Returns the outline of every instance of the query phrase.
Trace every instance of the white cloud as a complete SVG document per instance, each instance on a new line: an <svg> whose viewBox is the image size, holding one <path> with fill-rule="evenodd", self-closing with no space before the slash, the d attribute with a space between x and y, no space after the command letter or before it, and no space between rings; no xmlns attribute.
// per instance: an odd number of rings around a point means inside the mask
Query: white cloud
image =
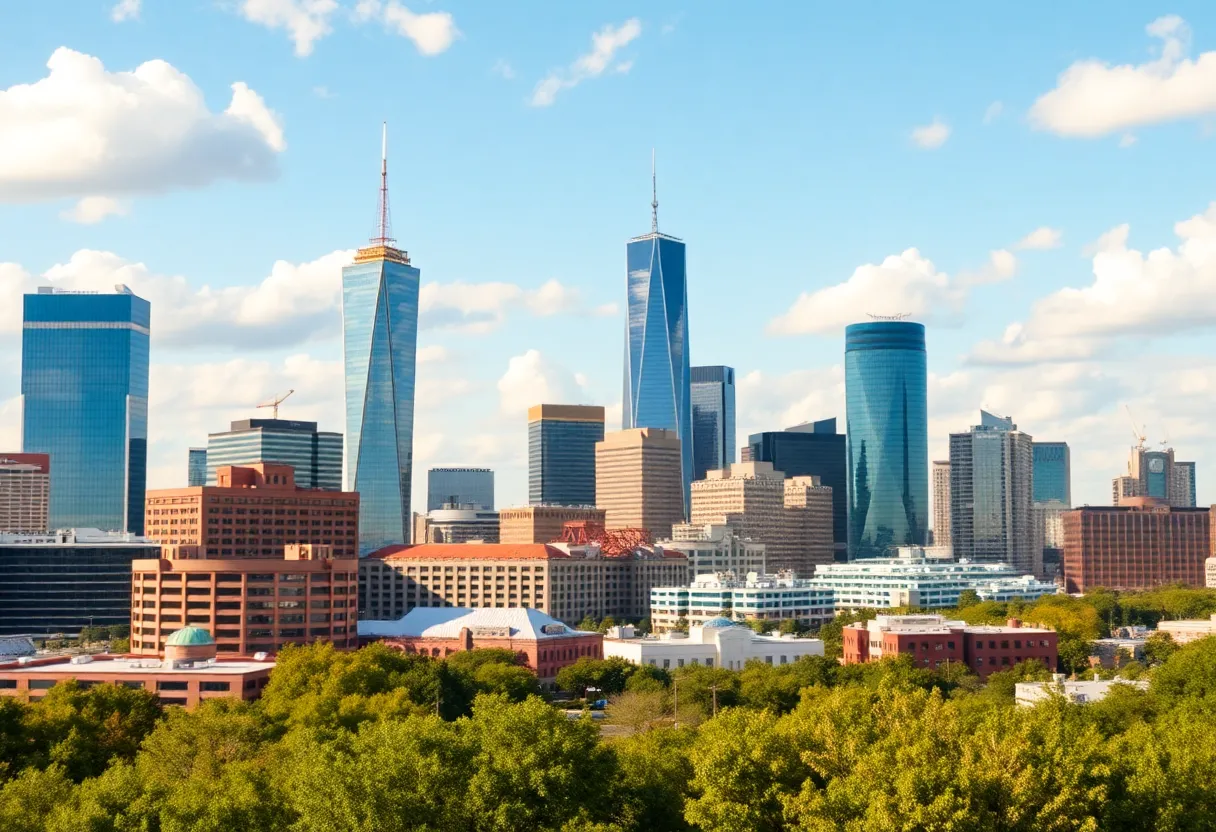
<svg viewBox="0 0 1216 832"><path fill-rule="evenodd" d="M122 22L131 19L138 19L141 8L141 0L121 0L111 8L111 19L115 22Z"/></svg>
<svg viewBox="0 0 1216 832"><path fill-rule="evenodd" d="M446 12L415 13L397 0L390 0L386 3L375 0L360 0L355 9L354 17L357 22L379 20L388 29L412 41L421 54L431 56L440 54L448 49L461 34L451 14Z"/></svg>
<svg viewBox="0 0 1216 832"><path fill-rule="evenodd" d="M1044 226L1035 229L1016 243L1014 248L1021 250L1045 250L1057 248L1062 244L1062 231Z"/></svg>
<svg viewBox="0 0 1216 832"><path fill-rule="evenodd" d="M933 122L929 124L915 127L911 132L911 139L916 146L922 149L936 149L945 144L951 133L951 127L936 117Z"/></svg>
<svg viewBox="0 0 1216 832"><path fill-rule="evenodd" d="M496 75L506 80L513 80L516 76L516 72L509 62L502 60L498 60L491 69L492 74Z"/></svg>
<svg viewBox="0 0 1216 832"><path fill-rule="evenodd" d="M129 72L108 72L99 59L61 47L48 60L49 75L36 82L0 90L0 202L25 202L59 198L154 193L182 187L200 187L220 179L265 180L277 175L276 154L286 147L279 119L244 82L233 83L231 105L222 113L209 112L200 89L186 75L161 59L150 61Z"/></svg>
<svg viewBox="0 0 1216 832"><path fill-rule="evenodd" d="M601 76L612 66L617 52L642 34L640 19L632 18L619 26L607 25L592 36L593 46L591 51L580 56L568 68L551 72L536 85L530 100L531 106L544 107L552 105L561 91L575 87L584 80ZM627 71L632 62L615 64L617 70L623 67Z"/></svg>
<svg viewBox="0 0 1216 832"><path fill-rule="evenodd" d="M777 374L754 370L737 376L737 400L739 404L737 444L744 444L751 433L784 429L814 420L838 417L838 429L844 431L843 417L845 397L843 367L837 365Z"/></svg>
<svg viewBox="0 0 1216 832"><path fill-rule="evenodd" d="M1054 88L1037 99L1029 112L1031 123L1036 127L1062 136L1091 138L1128 130L1139 126L1202 116L1216 111L1216 51L1206 52L1193 59L1187 58L1190 42L1190 29L1180 17L1170 15L1153 21L1145 28L1149 35L1162 41L1159 58L1137 65L1111 65L1095 59L1078 60L1060 75Z"/></svg>
<svg viewBox="0 0 1216 832"><path fill-rule="evenodd" d="M983 124L988 125L992 123L1002 115L1004 106L1002 102L998 100L992 102L986 109L983 118Z"/></svg>
<svg viewBox="0 0 1216 832"><path fill-rule="evenodd" d="M318 98L325 99L337 98L337 94L333 92L325 85L313 86L313 92Z"/></svg>
<svg viewBox="0 0 1216 832"><path fill-rule="evenodd" d="M119 201L108 197L95 196L82 198L71 208L60 213L61 218L81 224L95 224L110 216L124 216L128 211L128 207Z"/></svg>
<svg viewBox="0 0 1216 832"><path fill-rule="evenodd" d="M507 369L497 384L500 397L500 411L505 416L524 416L530 406L542 403L561 403L574 401L580 388L571 372L546 358L537 349L531 349L521 355L510 357Z"/></svg>
<svg viewBox="0 0 1216 832"><path fill-rule="evenodd" d="M1016 272L1018 263L1015 255L1005 249L999 249L990 252L988 261L977 270L962 271L957 275L956 284L961 287L967 287L1002 282L1013 277Z"/></svg>
<svg viewBox="0 0 1216 832"><path fill-rule="evenodd" d="M301 57L310 55L313 51L315 43L333 31L330 20L339 8L337 0L243 0L238 12L248 21L262 25L270 29L285 29L293 43L295 54Z"/></svg>
<svg viewBox="0 0 1216 832"><path fill-rule="evenodd" d="M539 317L548 317L561 314L583 314L586 310L581 291L563 284L554 278L535 289L525 289L514 284L499 282L470 284L459 281L447 284L433 283L424 284L420 291L420 326L424 329L454 329L470 333L487 333L497 328L506 320L509 310L522 308ZM615 304L607 304L590 311L596 315L615 314Z"/></svg>
<svg viewBox="0 0 1216 832"><path fill-rule="evenodd" d="M1137 142L1137 137L1133 134L1128 133L1121 136L1117 146L1122 149L1130 148L1132 146Z"/></svg>

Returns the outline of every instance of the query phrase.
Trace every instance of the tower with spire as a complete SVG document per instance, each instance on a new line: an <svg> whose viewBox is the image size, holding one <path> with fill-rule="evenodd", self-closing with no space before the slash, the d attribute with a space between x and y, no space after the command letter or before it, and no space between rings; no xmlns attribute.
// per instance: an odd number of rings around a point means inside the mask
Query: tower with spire
<svg viewBox="0 0 1216 832"><path fill-rule="evenodd" d="M383 125L379 199L375 232L366 246L358 249L352 264L342 269L342 304L346 418L345 467L346 490L360 493L359 553L362 557L384 546L409 543L411 510L412 452L420 273L392 236L387 180L387 125Z"/></svg>
<svg viewBox="0 0 1216 832"><path fill-rule="evenodd" d="M678 238L658 232L657 180L654 153L652 149L652 226L650 233L627 241L626 322L622 428L660 428L676 432L681 442L685 516L689 514L690 489L693 473L693 447L691 405L691 374L689 358L685 243Z"/></svg>

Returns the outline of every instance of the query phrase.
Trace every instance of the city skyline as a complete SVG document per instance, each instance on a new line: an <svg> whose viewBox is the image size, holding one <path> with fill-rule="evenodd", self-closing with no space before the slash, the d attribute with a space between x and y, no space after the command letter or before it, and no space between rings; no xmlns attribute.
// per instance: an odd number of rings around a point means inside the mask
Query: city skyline
<svg viewBox="0 0 1216 832"><path fill-rule="evenodd" d="M343 431L336 278L369 223L365 178L378 120L402 123L402 163L410 182L397 207L428 276L421 290L415 473L444 464L494 467L504 505L526 502L525 407L543 400L603 404L618 419L620 350L619 243L633 232L648 191L646 156L653 144L664 162L664 210L690 247L689 317L730 327L732 337L699 336L693 361L737 366L740 436L844 413L839 316L909 311L929 325L929 455L944 459L947 436L977 407L1017 415L1028 432L1071 444L1074 504L1104 504L1131 442L1120 407L1128 402L1156 442L1168 437L1181 458L1197 462L1199 504L1207 500L1208 441L1193 401L1214 383L1200 347L1212 326L1203 293L1213 269L1202 248L1212 184L1175 171L1195 167L1204 147L1196 114L1127 114L1087 131L1060 123L1048 106L1066 92L1062 75L1079 60L1174 78L1178 51L1207 55L1216 41L1216 18L1200 5L1116 11L1088 27L1062 27L1034 49L989 58L970 46L932 72L968 70L969 79L934 92L928 68L901 75L890 94L862 78L842 93L816 87L780 105L752 100L744 111L754 122L780 126L764 136L715 137L680 126L732 103L739 87L812 74L852 41L865 56L890 36L873 30L804 59L773 49L777 78L733 60L719 71L699 59L694 45L724 28L725 6L664 13L597 8L570 10L527 46L492 44L486 34L505 22L499 11L452 10L456 35L441 50L335 18L305 56L286 35L220 9L174 11L148 2L137 19L112 24L104 7L58 28L17 7L0 15L15 36L0 90L48 82L74 66L95 86L137 82L130 72L157 58L199 92L199 123L229 138L217 167L187 181L177 174L178 147L148 149L158 169L118 157L102 173L83 167L49 179L36 159L20 158L33 181L0 170L0 214L10 234L0 278L6 300L41 283L105 290L123 277L156 307L149 426L149 487L183 485L185 452L280 389L300 388L284 415ZM345 57L400 43L391 65L411 81L409 97L391 93L376 107L343 64ZM674 113L640 136L623 136L609 114L641 89L672 88ZM562 69L535 107L531 96L553 67L572 65L606 26L614 33L607 69L593 76ZM497 118L510 139L483 158L460 136L472 123L461 107ZM0 438L8 449L20 447L19 379L0 375ZM1174 289L1143 279L1146 296L1110 280L1123 267L1148 277L1143 251L1165 248L1161 268L1178 276ZM689 60L724 90L701 101L685 95L677 68ZM1113 288L1119 312L1100 321L1088 301L1099 283ZM208 65L201 56L218 35L242 48L223 66ZM935 192L942 176L1004 194L997 212L963 184ZM536 228L552 229L552 258L518 246ZM860 32L860 19L843 13L821 20L828 33ZM941 22L893 12L891 27L923 32ZM1060 320L1090 320L1071 341L1053 341ZM992 12L1019 44L1033 26ZM856 122L848 104L871 101L872 123ZM960 40L981 27L978 16L955 21ZM889 287L877 309L873 305L868 280ZM1192 313L1175 328L1166 323L1185 302ZM877 179L855 178L861 157ZM790 9L796 24L814 18L810 10ZM0 324L10 345L20 320ZM253 168L234 173L235 150Z"/></svg>

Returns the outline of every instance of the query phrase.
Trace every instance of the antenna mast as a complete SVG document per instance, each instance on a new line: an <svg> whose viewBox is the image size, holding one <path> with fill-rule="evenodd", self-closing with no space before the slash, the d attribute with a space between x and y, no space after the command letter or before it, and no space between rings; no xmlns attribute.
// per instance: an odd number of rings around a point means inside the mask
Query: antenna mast
<svg viewBox="0 0 1216 832"><path fill-rule="evenodd" d="M371 239L373 243L383 246L389 246L396 241L391 237L391 218L389 208L389 200L387 184L387 122L383 122L382 127L382 153L381 182L379 198L378 225L378 236Z"/></svg>
<svg viewBox="0 0 1216 832"><path fill-rule="evenodd" d="M657 194L657 183L655 163L655 151L652 146L652 201L651 205L652 209L652 233L657 233L658 229L657 212L658 205Z"/></svg>

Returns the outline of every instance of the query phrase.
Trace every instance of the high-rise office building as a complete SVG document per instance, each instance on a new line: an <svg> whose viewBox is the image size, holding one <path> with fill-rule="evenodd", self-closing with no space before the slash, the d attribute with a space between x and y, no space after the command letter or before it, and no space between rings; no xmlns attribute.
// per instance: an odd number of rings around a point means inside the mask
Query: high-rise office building
<svg viewBox="0 0 1216 832"><path fill-rule="evenodd" d="M606 434L604 440L596 444L596 505L605 511L605 524L608 529L637 528L648 529L654 539L669 537L673 525L684 522L682 474L682 450L680 440L674 431L650 428L636 428Z"/></svg>
<svg viewBox="0 0 1216 832"><path fill-rule="evenodd" d="M928 520L927 376L924 325L901 321L877 321L850 325L846 330L845 358L849 559L880 557L893 547L925 545Z"/></svg>
<svg viewBox="0 0 1216 832"><path fill-rule="evenodd" d="M0 533L34 534L47 532L49 524L50 477L50 460L47 454L24 454L0 453Z"/></svg>
<svg viewBox="0 0 1216 832"><path fill-rule="evenodd" d="M1142 497L1127 499L1123 505L1115 507L1085 507L1063 513L1063 571L1066 592L1081 593L1097 587L1115 590L1140 590L1176 584L1203 587L1205 582L1205 560L1210 554L1208 508L1170 508L1163 500Z"/></svg>
<svg viewBox="0 0 1216 832"><path fill-rule="evenodd" d="M691 368L691 391L693 451L693 480L703 479L707 471L722 469L734 462L736 450L735 409L735 370L725 366L701 366Z"/></svg>
<svg viewBox="0 0 1216 832"><path fill-rule="evenodd" d="M1018 430L1012 420L981 411L981 423L965 433L952 433L949 441L950 461L951 536L953 552L957 558L975 561L1008 563L1021 573L1042 574L1042 551L1035 552L1033 517L1033 458L1032 437Z"/></svg>
<svg viewBox="0 0 1216 832"><path fill-rule="evenodd" d="M273 419L248 419L231 422L229 431L208 434L208 445L205 453L206 485L216 485L218 468L263 463L290 465L294 471L298 487L337 491L342 490L342 433L318 431L316 422Z"/></svg>
<svg viewBox="0 0 1216 832"><path fill-rule="evenodd" d="M778 543L781 536L785 486L785 475L766 462L734 463L729 468L709 471L704 479L694 481L692 488L691 524L700 525L729 522L744 539L750 539L771 546ZM768 569L775 572L778 567L774 562L771 548L766 550Z"/></svg>
<svg viewBox="0 0 1216 832"><path fill-rule="evenodd" d="M631 239L627 244L627 325L625 349L622 430L644 428L670 431L681 444L683 512L687 517L690 502L689 487L693 477L693 441L688 332L685 244L681 240L658 231L657 196L652 199L652 228L649 234Z"/></svg>
<svg viewBox="0 0 1216 832"><path fill-rule="evenodd" d="M1171 447L1158 451L1149 450L1143 447L1133 447L1129 455L1128 474L1138 481L1137 496L1148 497L1167 503L1171 500L1171 485L1174 479L1174 452Z"/></svg>
<svg viewBox="0 0 1216 832"><path fill-rule="evenodd" d="M450 467L429 469L427 479L428 487L427 508L428 512L442 509L446 506L467 507L475 510L494 511L494 472L487 468Z"/></svg>
<svg viewBox="0 0 1216 832"><path fill-rule="evenodd" d="M1044 502L1055 501L1071 507L1071 488L1070 451L1067 442L1033 442L1033 502Z"/></svg>
<svg viewBox="0 0 1216 832"><path fill-rule="evenodd" d="M1140 496L1140 482L1135 478L1128 475L1112 478L1112 506L1128 505L1127 501Z"/></svg>
<svg viewBox="0 0 1216 832"><path fill-rule="evenodd" d="M776 546L769 546L767 559L771 571L790 570L800 577L809 578L813 576L818 566L834 563L833 520L833 489L822 484L820 477L810 476L788 477L784 483L784 500L780 538Z"/></svg>
<svg viewBox="0 0 1216 832"><path fill-rule="evenodd" d="M67 292L45 287L25 296L22 350L23 452L49 454L53 465L49 520L51 528L93 528L142 534L147 463L147 414L149 363L150 304L120 284L113 294Z"/></svg>
<svg viewBox="0 0 1216 832"><path fill-rule="evenodd" d="M360 494L359 553L361 557L384 546L406 543L410 540L413 431L420 271L410 263L408 253L396 247L389 226L386 153L382 152L378 235L356 253L353 264L342 269L342 300L346 412L346 489Z"/></svg>
<svg viewBox="0 0 1216 832"><path fill-rule="evenodd" d="M831 418L800 425L784 430L752 434L745 449L748 457L742 461L768 462L788 477L814 476L820 479L822 485L832 489L833 509L833 535L835 560L847 560L848 526L848 508L846 450L846 436L837 432L837 419Z"/></svg>
<svg viewBox="0 0 1216 832"><path fill-rule="evenodd" d="M951 466L949 460L940 460L932 462L933 524L933 546L951 546L951 505L950 478Z"/></svg>
<svg viewBox="0 0 1216 832"><path fill-rule="evenodd" d="M193 487L207 485L207 448L189 448L188 453L188 472L187 487Z"/></svg>
<svg viewBox="0 0 1216 832"><path fill-rule="evenodd" d="M594 505L596 492L595 463L595 445L604 439L604 408L600 406L541 404L530 408L528 414L528 471L529 503L533 505Z"/></svg>
<svg viewBox="0 0 1216 832"><path fill-rule="evenodd" d="M1178 507L1196 507L1195 461L1176 461L1174 465L1171 498L1171 505Z"/></svg>

